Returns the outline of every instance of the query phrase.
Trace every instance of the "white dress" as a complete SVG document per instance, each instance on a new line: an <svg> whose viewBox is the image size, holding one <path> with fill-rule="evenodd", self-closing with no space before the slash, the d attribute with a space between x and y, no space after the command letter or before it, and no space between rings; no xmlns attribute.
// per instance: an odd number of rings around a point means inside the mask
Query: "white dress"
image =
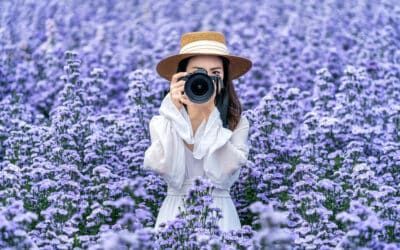
<svg viewBox="0 0 400 250"><path fill-rule="evenodd" d="M223 127L219 111L215 106L207 121L203 120L194 135L189 117L184 107L178 110L172 101L169 92L162 101L159 111L160 115L153 116L149 123L151 144L145 152L143 168L153 170L162 176L167 183L167 195L160 208L155 225L156 231L160 223L174 219L179 211L178 207L182 205L182 201L195 177L204 176L212 182L215 188L212 194L213 198L213 206L220 207L223 217L217 222L222 231L227 231L233 229L240 229L241 226L237 211L230 195L229 191L234 182L238 179L241 166L246 164L249 150L248 141L249 123L246 117L242 115L238 125L233 132ZM189 144L194 144L193 152L184 144L183 139Z"/></svg>

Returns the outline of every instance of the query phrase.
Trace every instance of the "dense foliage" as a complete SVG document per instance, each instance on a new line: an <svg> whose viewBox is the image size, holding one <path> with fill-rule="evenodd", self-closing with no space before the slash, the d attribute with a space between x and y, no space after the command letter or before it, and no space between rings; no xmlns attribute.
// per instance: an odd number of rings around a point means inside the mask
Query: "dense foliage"
<svg viewBox="0 0 400 250"><path fill-rule="evenodd" d="M5 0L0 3L0 249L165 249L333 249L400 249L400 4L396 0L366 1L316 0L228 1L106 1ZM157 112L169 83L157 75L154 67L161 58L178 52L180 36L186 31L215 30L224 32L231 53L249 57L254 65L249 73L233 82L251 126L249 137L251 147L249 158L231 192L242 223L242 230L222 233L214 221L222 214L210 207L212 183L205 179L197 179L185 200L186 209L157 233L153 229L158 210L166 194L166 184L161 175L142 169L144 152L150 143L148 122Z"/></svg>

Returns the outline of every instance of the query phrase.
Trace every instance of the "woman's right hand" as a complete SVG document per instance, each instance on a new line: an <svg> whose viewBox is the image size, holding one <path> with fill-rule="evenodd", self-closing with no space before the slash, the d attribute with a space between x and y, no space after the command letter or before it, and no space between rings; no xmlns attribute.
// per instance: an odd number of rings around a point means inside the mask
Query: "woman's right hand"
<svg viewBox="0 0 400 250"><path fill-rule="evenodd" d="M172 101L179 111L180 109L183 105L187 99L186 95L184 93L184 87L185 81L183 80L178 81L178 78L180 78L188 74L187 72L178 72L173 75L171 80L170 87L170 93Z"/></svg>

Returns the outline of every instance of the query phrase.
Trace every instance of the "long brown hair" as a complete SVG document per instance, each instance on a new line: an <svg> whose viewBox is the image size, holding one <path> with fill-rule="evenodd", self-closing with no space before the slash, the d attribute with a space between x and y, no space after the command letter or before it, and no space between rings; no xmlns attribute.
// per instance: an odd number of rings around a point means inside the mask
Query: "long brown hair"
<svg viewBox="0 0 400 250"><path fill-rule="evenodd" d="M239 99L234 88L234 86L229 74L229 60L223 56L219 56L222 60L223 63L224 77L223 81L225 88L216 96L215 101L219 100L223 100L224 95L228 94L229 97L228 102L227 115L228 127L232 132L236 128L240 120L241 115L242 111L242 107ZM181 60L178 66L177 72L186 72L188 63L191 57ZM222 113L219 114L223 120ZM184 103L185 108L188 109Z"/></svg>

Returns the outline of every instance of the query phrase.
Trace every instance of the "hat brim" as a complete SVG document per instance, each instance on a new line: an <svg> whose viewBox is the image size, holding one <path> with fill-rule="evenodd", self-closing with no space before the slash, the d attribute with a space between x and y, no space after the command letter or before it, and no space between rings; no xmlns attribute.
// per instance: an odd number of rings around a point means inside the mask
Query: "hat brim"
<svg viewBox="0 0 400 250"><path fill-rule="evenodd" d="M179 54L170 56L163 59L157 64L156 69L159 75L169 81L171 81L173 75L176 73L179 62L184 59L192 56L201 55L212 55L226 57L229 61L229 75L232 80L237 78L245 74L252 67L252 63L249 59L242 57L231 55L225 55L210 53L186 53L184 54Z"/></svg>

